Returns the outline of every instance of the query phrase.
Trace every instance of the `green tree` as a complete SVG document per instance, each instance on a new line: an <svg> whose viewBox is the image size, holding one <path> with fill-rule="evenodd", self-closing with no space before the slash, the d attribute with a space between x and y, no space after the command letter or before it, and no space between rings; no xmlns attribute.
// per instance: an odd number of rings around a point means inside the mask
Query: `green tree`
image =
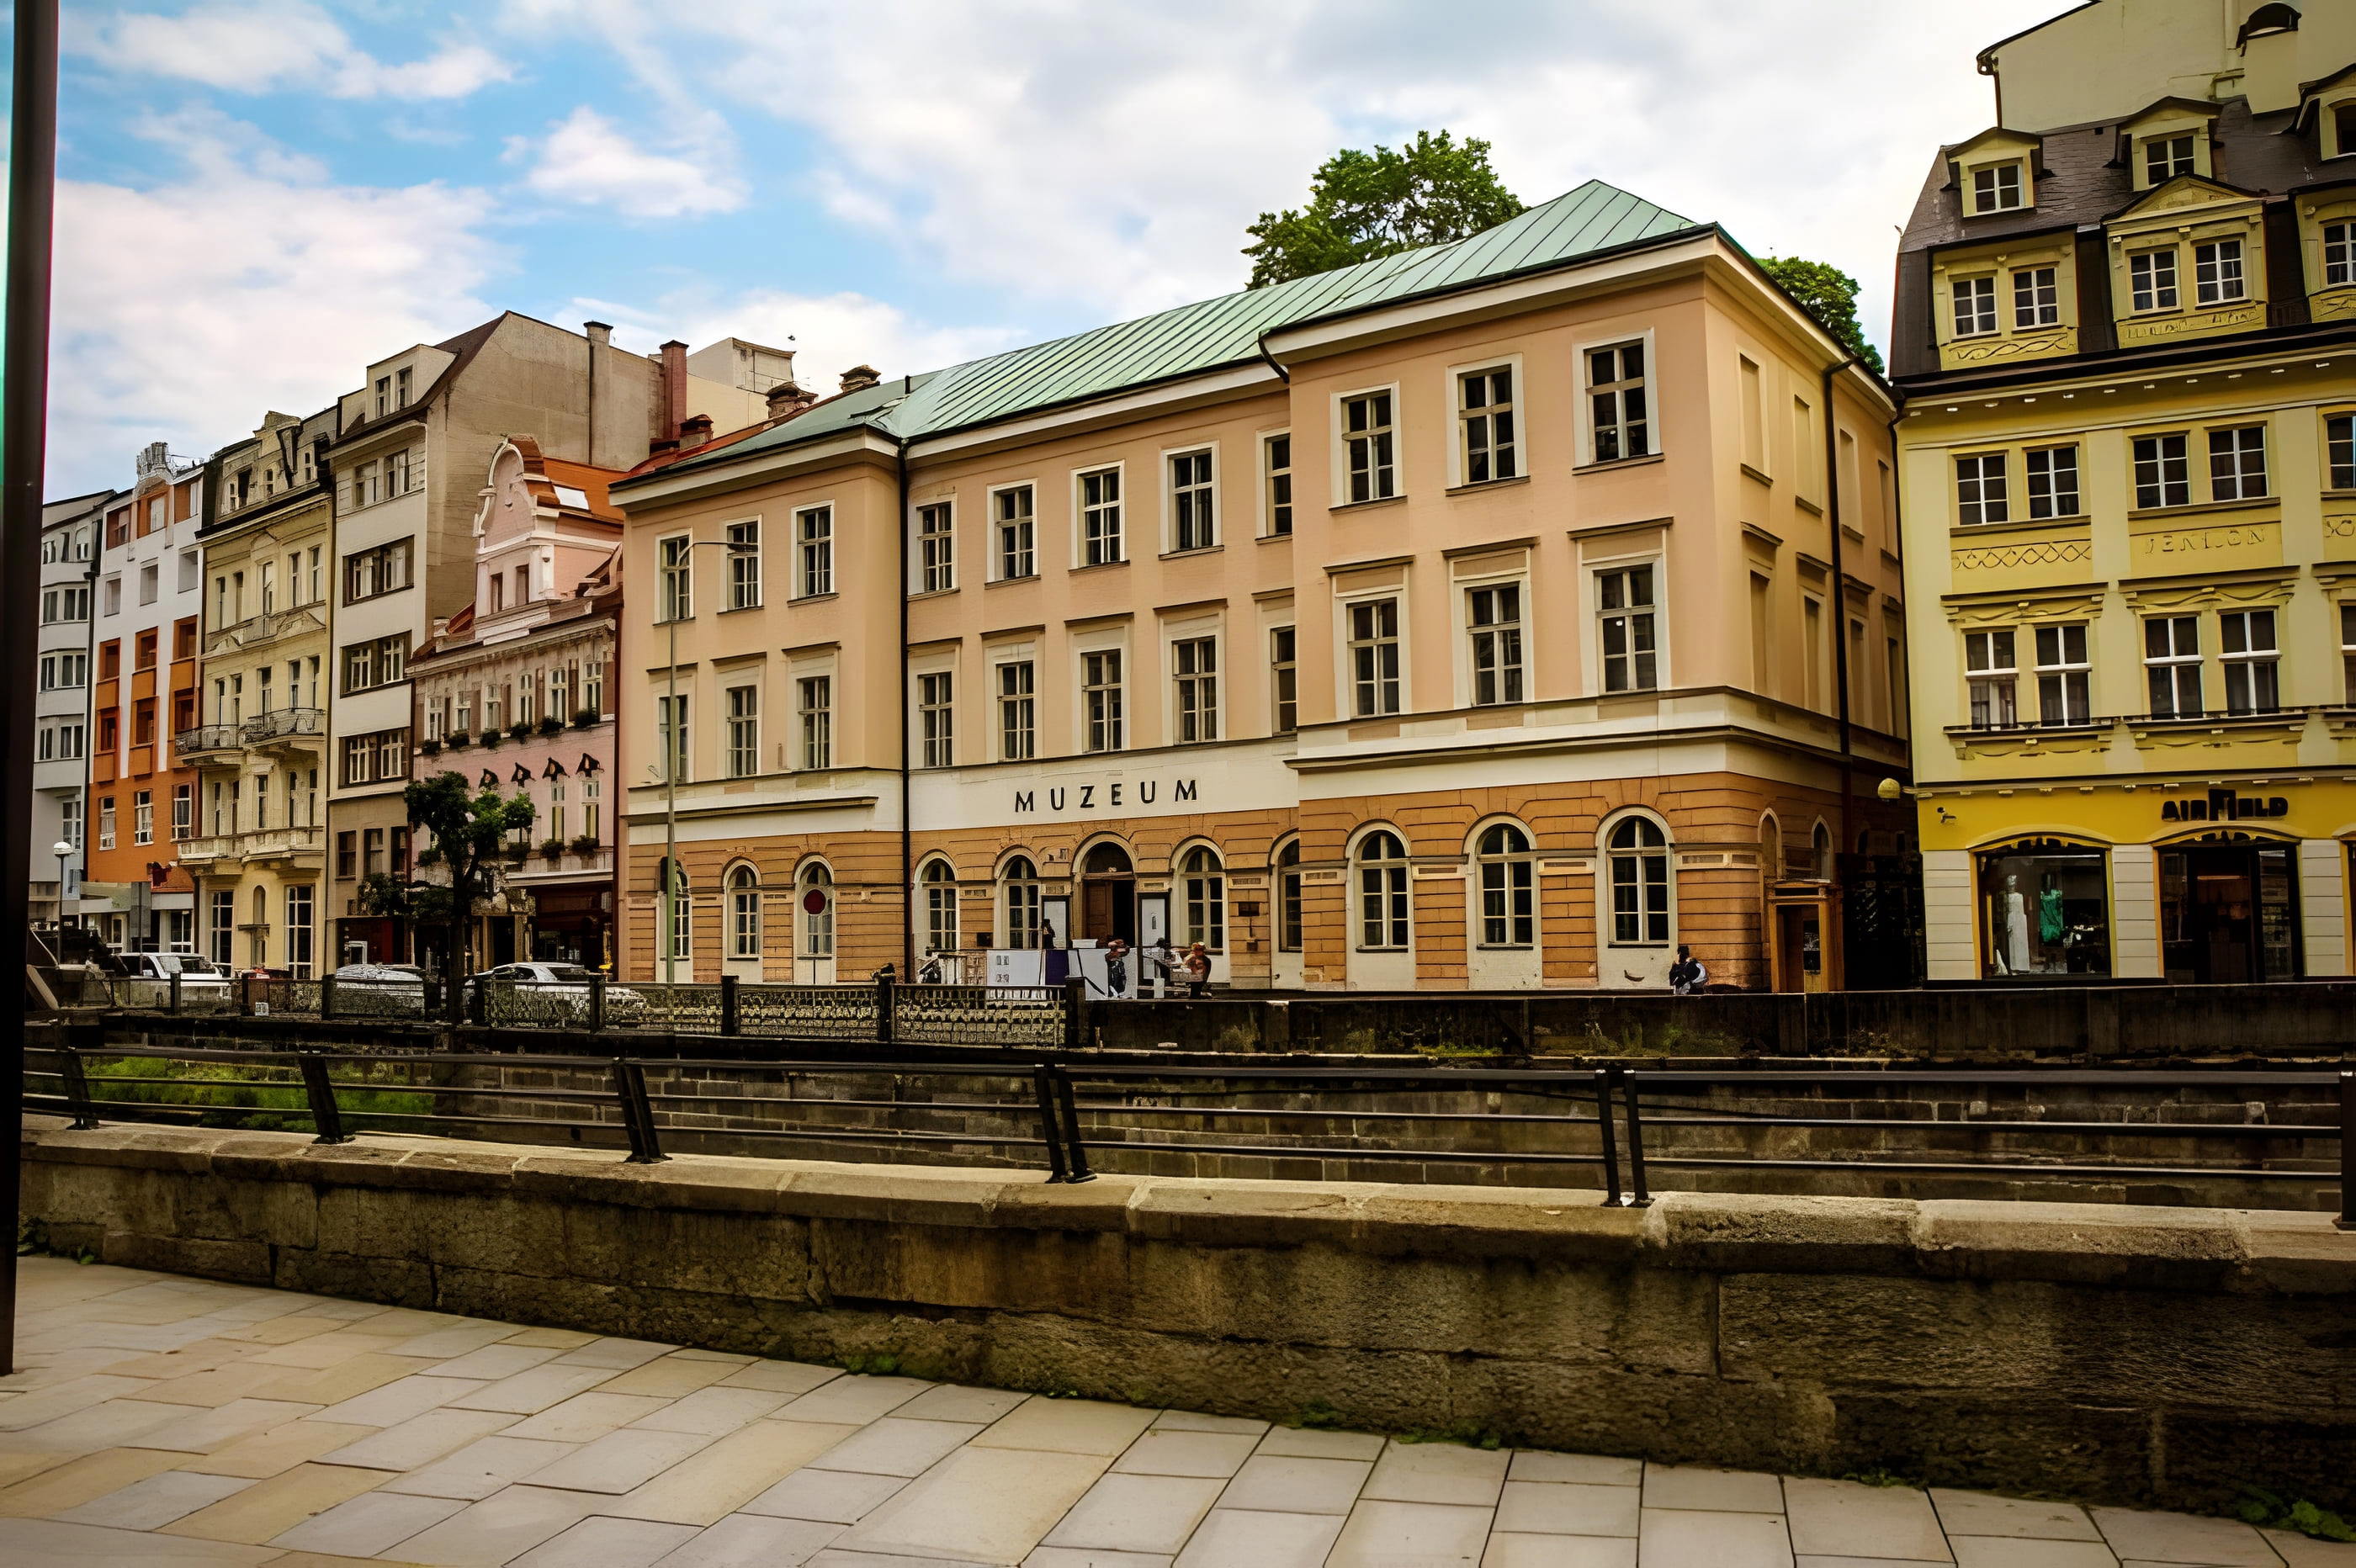
<svg viewBox="0 0 2356 1568"><path fill-rule="evenodd" d="M444 883L412 882L395 895L421 924L439 916L444 929L445 972L454 983L466 973L466 929L476 905L498 892L504 841L531 827L537 813L527 793L504 797L495 784L472 792L462 774L449 771L410 782L403 793L409 823L430 833L448 878Z"/></svg>
<svg viewBox="0 0 2356 1568"><path fill-rule="evenodd" d="M1308 204L1301 209L1264 214L1246 230L1255 240L1242 251L1254 259L1249 287L1261 287L1414 249L1466 239L1522 213L1525 204L1504 187L1487 160L1491 144L1475 138L1457 143L1451 133L1418 132L1412 143L1400 148L1343 149L1316 170Z"/></svg>
<svg viewBox="0 0 2356 1568"><path fill-rule="evenodd" d="M1879 375L1884 368L1881 356L1865 336L1857 315L1858 281L1829 264L1794 257L1760 259L1759 266L1849 351Z"/></svg>

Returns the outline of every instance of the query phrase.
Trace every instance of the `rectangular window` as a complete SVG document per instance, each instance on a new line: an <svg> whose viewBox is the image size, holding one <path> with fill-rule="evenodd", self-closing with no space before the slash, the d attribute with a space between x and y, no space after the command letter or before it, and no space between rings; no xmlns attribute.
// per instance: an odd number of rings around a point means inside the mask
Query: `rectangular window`
<svg viewBox="0 0 2356 1568"><path fill-rule="evenodd" d="M1290 432L1281 432L1265 437L1262 443L1269 531L1271 536L1288 536L1293 531L1292 466Z"/></svg>
<svg viewBox="0 0 2356 1568"><path fill-rule="evenodd" d="M350 880L357 875L357 834L351 831L343 831L336 834L336 877L340 880ZM216 831L220 831L217 823Z"/></svg>
<svg viewBox="0 0 2356 1568"><path fill-rule="evenodd" d="M381 499L381 483L380 464L373 461L360 464L354 468L353 500L356 508L369 506Z"/></svg>
<svg viewBox="0 0 2356 1568"><path fill-rule="evenodd" d="M726 740L727 776L736 778L753 776L760 772L759 690L755 685L739 685L726 688Z"/></svg>
<svg viewBox="0 0 2356 1568"><path fill-rule="evenodd" d="M2194 246L2196 302L2203 306L2240 301L2246 298L2243 242L2238 239L2201 242Z"/></svg>
<svg viewBox="0 0 2356 1568"><path fill-rule="evenodd" d="M88 682L88 656L85 651L71 650L42 655L39 665L39 688L46 691L85 688Z"/></svg>
<svg viewBox="0 0 2356 1568"><path fill-rule="evenodd" d="M348 645L342 651L342 690L346 695L397 683L404 677L411 635L405 632ZM266 711L270 702L265 692L263 706ZM263 670L265 679L270 671Z"/></svg>
<svg viewBox="0 0 2356 1568"><path fill-rule="evenodd" d="M110 850L116 847L116 802L113 796L101 797L99 817L98 849Z"/></svg>
<svg viewBox="0 0 2356 1568"><path fill-rule="evenodd" d="M2222 501L2262 498L2268 494L2265 452L2265 426L2254 425L2211 431L2208 437L2211 475L2212 499Z"/></svg>
<svg viewBox="0 0 2356 1568"><path fill-rule="evenodd" d="M1401 702L1398 600L1389 598L1358 602L1348 605L1348 653L1353 691L1353 714L1361 718L1399 713Z"/></svg>
<svg viewBox="0 0 2356 1568"><path fill-rule="evenodd" d="M1001 761L1029 761L1035 755L1036 741L1034 677L1035 666L1029 660L1001 663L997 672L998 726Z"/></svg>
<svg viewBox="0 0 2356 1568"><path fill-rule="evenodd" d="M1588 391L1592 427L1593 458L1598 463L1650 455L1654 449L1650 440L1649 391L1644 347L1640 341L1587 351Z"/></svg>
<svg viewBox="0 0 2356 1568"><path fill-rule="evenodd" d="M801 677L796 684L801 747L801 766L806 770L821 770L832 767L831 726L831 678L829 675Z"/></svg>
<svg viewBox="0 0 2356 1568"><path fill-rule="evenodd" d="M2329 417L2325 421L2328 486L2334 491L2356 489L2356 415L2341 414Z"/></svg>
<svg viewBox="0 0 2356 1568"><path fill-rule="evenodd" d="M1290 625L1271 629L1269 650L1273 680L1273 733L1293 734L1298 729L1298 677L1296 655L1296 629Z"/></svg>
<svg viewBox="0 0 2356 1568"><path fill-rule="evenodd" d="M402 728L343 738L339 757L342 785L348 786L403 779L408 775L409 731Z"/></svg>
<svg viewBox="0 0 2356 1568"><path fill-rule="evenodd" d="M343 558L343 603L349 604L408 588L412 585L412 542L405 539L355 552ZM228 592L216 583L226 604ZM227 622L226 613L216 618Z"/></svg>
<svg viewBox="0 0 2356 1568"><path fill-rule="evenodd" d="M2195 138L2190 133L2173 136L2146 139L2144 145L2147 184L2156 186L2178 176L2193 173L2195 168L2194 150Z"/></svg>
<svg viewBox="0 0 2356 1568"><path fill-rule="evenodd" d="M235 892L230 890L214 890L209 896L209 919L208 930L210 957L216 965L226 967L232 964L235 920ZM349 876L348 869L340 874Z"/></svg>
<svg viewBox="0 0 2356 1568"><path fill-rule="evenodd" d="M1510 367L1464 373L1458 378L1461 481L1468 485L1514 477L1518 475L1513 375Z"/></svg>
<svg viewBox="0 0 2356 1568"><path fill-rule="evenodd" d="M2325 224L2322 228L2323 283L2326 287L2356 283L2356 221L2341 221Z"/></svg>
<svg viewBox="0 0 2356 1568"><path fill-rule="evenodd" d="M2008 459L2005 453L1984 453L1956 458L1958 519L1964 525L1995 524L2008 521Z"/></svg>
<svg viewBox="0 0 2356 1568"><path fill-rule="evenodd" d="M88 621L90 617L90 589L84 586L46 589L42 597L42 622L46 624Z"/></svg>
<svg viewBox="0 0 2356 1568"><path fill-rule="evenodd" d="M921 507L918 511L918 534L921 592L947 592L955 586L952 506L948 502Z"/></svg>
<svg viewBox="0 0 2356 1568"><path fill-rule="evenodd" d="M1173 552L1213 548L1217 542L1212 452L1206 451L1175 454L1169 459L1172 514L1172 549Z"/></svg>
<svg viewBox="0 0 2356 1568"><path fill-rule="evenodd" d="M2023 455L2031 518L2052 518L2076 516L2081 510L2078 451L2074 444L2029 450Z"/></svg>
<svg viewBox="0 0 2356 1568"><path fill-rule="evenodd" d="M2190 498L2188 437L2182 432L2135 437L2132 445L2137 509L2189 505Z"/></svg>
<svg viewBox="0 0 2356 1568"><path fill-rule="evenodd" d="M803 509L796 514L798 561L797 596L806 598L831 594L834 591L834 569L831 507Z"/></svg>
<svg viewBox="0 0 2356 1568"><path fill-rule="evenodd" d="M2018 269L2012 274L2016 329L2028 330L2058 325L2060 321L2058 271L2054 266Z"/></svg>
<svg viewBox="0 0 2356 1568"><path fill-rule="evenodd" d="M1176 641L1171 645L1176 703L1176 741L1183 743L1215 741L1219 737L1218 684L1215 638L1203 637Z"/></svg>
<svg viewBox="0 0 2356 1568"><path fill-rule="evenodd" d="M2145 621L2145 652L2150 715L2155 718L2192 717L2203 713L2198 616L2152 617Z"/></svg>
<svg viewBox="0 0 2356 1568"><path fill-rule="evenodd" d="M1604 688L1608 693L1657 688L1655 566L1646 565L1601 571L1596 577Z"/></svg>
<svg viewBox="0 0 2356 1568"><path fill-rule="evenodd" d="M2339 606L2340 637L2343 661L2344 701L2349 707L2356 707L2356 603L2343 603Z"/></svg>
<svg viewBox="0 0 2356 1568"><path fill-rule="evenodd" d="M1122 750L1125 741L1120 650L1084 653L1082 662L1082 691L1086 730L1086 750L1093 753Z"/></svg>
<svg viewBox="0 0 2356 1568"><path fill-rule="evenodd" d="M1115 563L1124 560L1122 533L1121 470L1108 467L1079 475L1083 565L1093 566Z"/></svg>
<svg viewBox="0 0 2356 1568"><path fill-rule="evenodd" d="M689 618L692 615L691 540L684 535L659 539L657 546L659 622L671 622Z"/></svg>
<svg viewBox="0 0 2356 1568"><path fill-rule="evenodd" d="M666 782L687 782L691 779L690 763L691 732L689 729L690 698L685 694L658 696L656 699L657 735L659 754L663 760Z"/></svg>
<svg viewBox="0 0 2356 1568"><path fill-rule="evenodd" d="M1033 486L1022 485L996 492L992 496L995 577L1001 581L1028 578L1036 575L1034 507Z"/></svg>
<svg viewBox="0 0 2356 1568"><path fill-rule="evenodd" d="M306 884L288 885L284 891L285 931L285 953L291 976L297 979L306 979L312 976L314 959L314 889Z"/></svg>
<svg viewBox="0 0 2356 1568"><path fill-rule="evenodd" d="M1518 583L1468 590L1467 614L1470 641L1472 700L1476 706L1518 703L1524 699L1522 590Z"/></svg>
<svg viewBox="0 0 2356 1568"><path fill-rule="evenodd" d="M2220 649L2227 710L2232 713L2272 712L2280 707L2276 611L2269 609L2220 613Z"/></svg>
<svg viewBox="0 0 2356 1568"><path fill-rule="evenodd" d="M2090 672L2087 647L2087 627L2083 624L2037 627L2034 634L2040 722L2045 725L2082 725L2091 722Z"/></svg>
<svg viewBox="0 0 2356 1568"><path fill-rule="evenodd" d="M384 492L387 498L407 494L411 487L411 454L407 450L391 453L385 460L384 474Z"/></svg>
<svg viewBox="0 0 2356 1568"><path fill-rule="evenodd" d="M138 603L143 605L155 603L159 592L159 567L155 561L142 565L138 579ZM265 613L269 608L269 594L264 594Z"/></svg>
<svg viewBox="0 0 2356 1568"><path fill-rule="evenodd" d="M1387 389L1344 398L1341 405L1347 481L1346 500L1352 504L1388 498L1396 494L1395 432L1393 427L1393 397Z"/></svg>
<svg viewBox="0 0 2356 1568"><path fill-rule="evenodd" d="M1966 634L1965 641L1970 724L1976 729L2010 727L2018 723L2016 634L2011 628Z"/></svg>
<svg viewBox="0 0 2356 1568"><path fill-rule="evenodd" d="M1979 168L1973 171L1974 212L1981 214L2017 208L2022 205L2021 165L2015 161Z"/></svg>
<svg viewBox="0 0 2356 1568"><path fill-rule="evenodd" d="M728 524L724 533L728 559L729 608L734 611L760 606L762 600L761 555L761 524L757 519Z"/></svg>
<svg viewBox="0 0 2356 1568"><path fill-rule="evenodd" d="M1952 284L1955 337L1963 337L1994 334L1997 328L1995 277L1955 279Z"/></svg>
<svg viewBox="0 0 2356 1568"><path fill-rule="evenodd" d="M194 833L195 807L194 785L182 784L175 786L173 800L172 836L176 840L187 838Z"/></svg>
<svg viewBox="0 0 2356 1568"><path fill-rule="evenodd" d="M602 838L602 781L593 778L582 783L582 824L584 837L594 839Z"/></svg>
<svg viewBox="0 0 2356 1568"><path fill-rule="evenodd" d="M923 767L946 768L955 764L953 675L948 672L924 674L918 677L918 699Z"/></svg>
<svg viewBox="0 0 2356 1568"><path fill-rule="evenodd" d="M2132 253L2129 258L2132 310L2138 312L2175 309L2179 304L2177 251L2173 246Z"/></svg>
<svg viewBox="0 0 2356 1568"><path fill-rule="evenodd" d="M153 795L151 791L143 790L134 792L133 839L134 845L145 845L154 842L154 814Z"/></svg>

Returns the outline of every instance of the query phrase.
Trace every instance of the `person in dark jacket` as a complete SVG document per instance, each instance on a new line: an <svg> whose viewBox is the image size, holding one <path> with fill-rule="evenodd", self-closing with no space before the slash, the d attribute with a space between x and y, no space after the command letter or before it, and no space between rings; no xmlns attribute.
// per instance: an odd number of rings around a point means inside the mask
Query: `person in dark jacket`
<svg viewBox="0 0 2356 1568"><path fill-rule="evenodd" d="M1668 977L1674 995L1698 995L1708 981L1707 969L1698 960L1693 957L1687 945L1680 944L1676 950L1676 957L1668 973Z"/></svg>

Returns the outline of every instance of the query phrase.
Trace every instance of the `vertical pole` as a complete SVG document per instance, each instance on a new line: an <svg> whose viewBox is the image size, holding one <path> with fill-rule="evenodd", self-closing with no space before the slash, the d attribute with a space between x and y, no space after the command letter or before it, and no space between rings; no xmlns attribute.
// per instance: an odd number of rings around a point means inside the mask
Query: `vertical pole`
<svg viewBox="0 0 2356 1568"><path fill-rule="evenodd" d="M662 770L665 785L665 853L662 869L661 926L656 937L662 958L662 977L666 987L676 982L676 952L674 944L676 885L678 880L676 827L676 763L684 731L677 703L677 615L666 615L668 637L666 722L657 730L664 752ZM692 591L693 560L691 546L685 553L684 568L691 594ZM658 560L658 575L663 570Z"/></svg>
<svg viewBox="0 0 2356 1568"><path fill-rule="evenodd" d="M318 1015L322 1021L331 1020L334 1017L334 1006L336 981L332 975L320 976L317 982ZM176 975L175 978L176 989L177 978Z"/></svg>
<svg viewBox="0 0 2356 1568"><path fill-rule="evenodd" d="M738 976L724 973L720 979L720 1033L724 1036L734 1036L740 1032L741 1023Z"/></svg>
<svg viewBox="0 0 2356 1568"><path fill-rule="evenodd" d="M327 1058L316 1052L305 1052L298 1058L299 1070L304 1083L317 1144L343 1144L352 1140L344 1129L333 1083L328 1074Z"/></svg>
<svg viewBox="0 0 2356 1568"><path fill-rule="evenodd" d="M71 1128L84 1131L99 1125L88 1081L84 1061L79 1050L68 1045L58 1050L64 1092L70 1101L72 1113Z"/></svg>
<svg viewBox="0 0 2356 1568"><path fill-rule="evenodd" d="M616 1093L630 1149L626 1163L659 1163L669 1157L661 1151L649 1100L646 1088L642 1063L616 1058L612 1066Z"/></svg>
<svg viewBox="0 0 2356 1568"><path fill-rule="evenodd" d="M1067 1182L1070 1179L1061 1132L1061 1116L1055 1095L1050 1066L1042 1061L1034 1066L1033 1083L1037 1098L1042 1136L1045 1145L1050 1171L1048 1179L1051 1184Z"/></svg>
<svg viewBox="0 0 2356 1568"><path fill-rule="evenodd" d="M589 983L586 1026L591 1034L601 1032L605 1026L605 1013L607 979L603 974L594 975Z"/></svg>
<svg viewBox="0 0 2356 1568"><path fill-rule="evenodd" d="M477 975L459 981L454 976L453 984L465 986L468 1019L477 1028L487 1027L488 1020L488 979L484 976Z"/></svg>
<svg viewBox="0 0 2356 1568"><path fill-rule="evenodd" d="M894 1020L895 987L894 976L887 970L878 972L874 981L875 1039L880 1043L890 1044L894 1039Z"/></svg>
<svg viewBox="0 0 2356 1568"><path fill-rule="evenodd" d="M2339 1082L2341 1195L2340 1211L2335 1225L2341 1230L2356 1230L2356 1072L2342 1071Z"/></svg>
<svg viewBox="0 0 2356 1568"><path fill-rule="evenodd" d="M177 970L169 977L167 1011L177 1017L182 1010L183 996L182 975Z"/></svg>
<svg viewBox="0 0 2356 1568"><path fill-rule="evenodd" d="M1607 1195L1604 1207L1622 1206L1622 1199L1618 1156L1613 1123L1613 1095L1610 1070L1598 1068L1593 1074L1597 1104L1599 1137L1606 1180Z"/></svg>
<svg viewBox="0 0 2356 1568"><path fill-rule="evenodd" d="M1630 1206L1647 1207L1651 1201L1645 1168L1643 1126L1639 1109L1637 1079L1633 1071L1616 1067L1613 1072L1620 1083L1624 1098L1628 1140L1628 1151L1632 1193Z"/></svg>
<svg viewBox="0 0 2356 1568"><path fill-rule="evenodd" d="M1063 984L1063 1045L1066 1051L1076 1051L1085 1046L1088 1041L1087 1008L1088 1005L1086 978L1078 976L1069 976Z"/></svg>
<svg viewBox="0 0 2356 1568"><path fill-rule="evenodd" d="M1075 1183L1090 1181L1095 1179L1088 1166L1077 1118L1074 1094L1069 1075L1063 1068L1051 1066L1048 1070L1053 1080L1069 1168L1068 1180Z"/></svg>

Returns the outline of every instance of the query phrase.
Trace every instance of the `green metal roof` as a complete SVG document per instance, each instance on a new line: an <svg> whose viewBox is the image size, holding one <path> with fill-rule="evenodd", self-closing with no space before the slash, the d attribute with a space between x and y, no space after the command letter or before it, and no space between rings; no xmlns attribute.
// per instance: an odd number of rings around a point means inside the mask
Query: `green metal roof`
<svg viewBox="0 0 2356 1568"><path fill-rule="evenodd" d="M1617 247L1696 229L1700 225L1601 182L1591 181L1478 235L1270 286L1234 293L968 362L828 400L761 434L664 467L663 474L802 443L863 425L893 437L912 438L979 425L1258 358L1259 339L1272 330L1563 263Z"/></svg>

